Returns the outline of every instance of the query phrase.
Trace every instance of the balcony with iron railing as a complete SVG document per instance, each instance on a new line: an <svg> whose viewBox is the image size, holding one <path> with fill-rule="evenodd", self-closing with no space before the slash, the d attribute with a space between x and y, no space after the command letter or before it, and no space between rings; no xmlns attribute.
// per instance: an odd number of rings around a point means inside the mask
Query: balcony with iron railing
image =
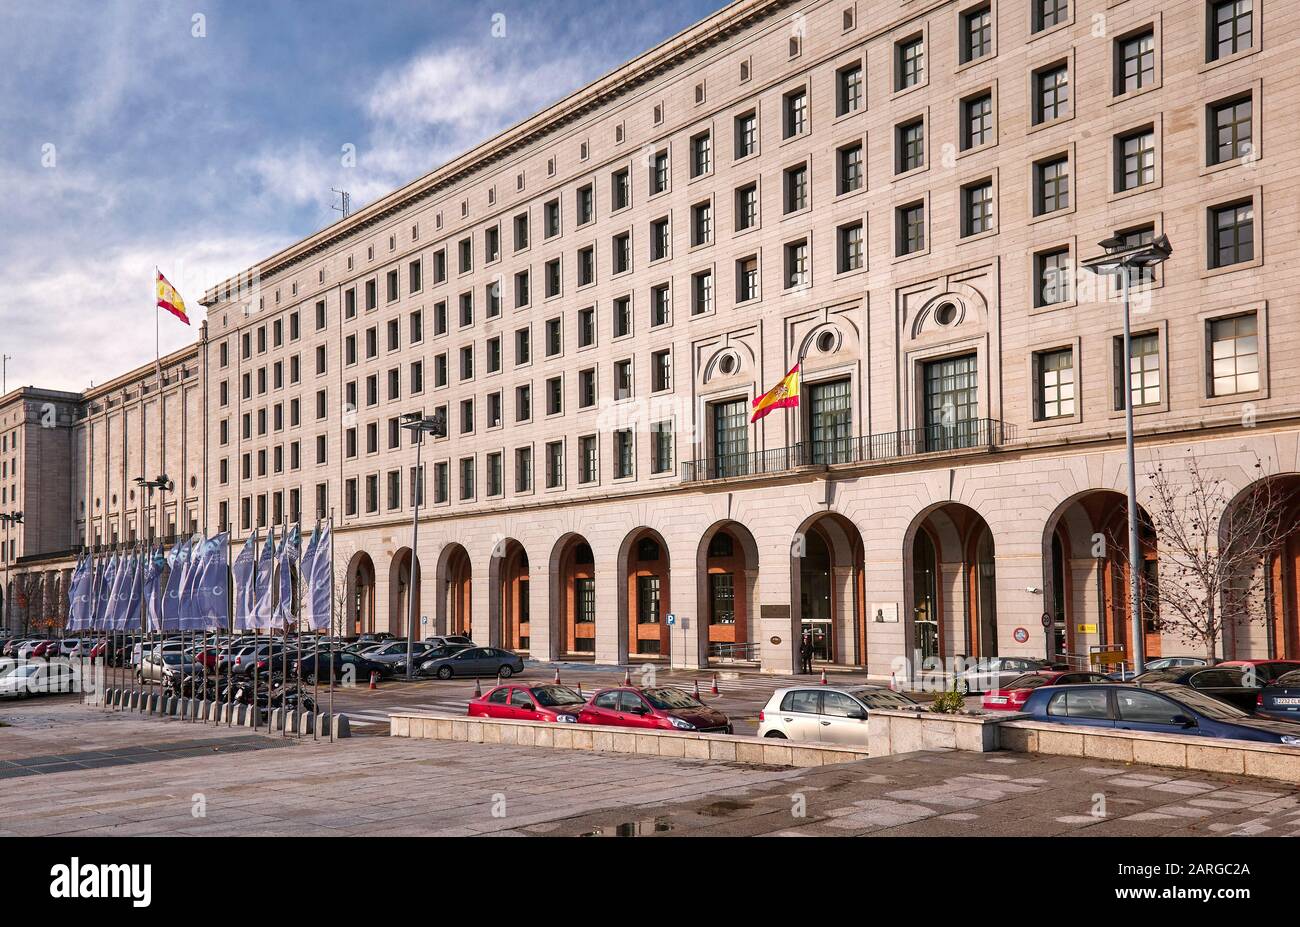
<svg viewBox="0 0 1300 927"><path fill-rule="evenodd" d="M950 425L934 425L870 435L809 441L783 447L750 452L722 455L682 462L682 480L687 482L782 474L801 468L886 463L929 456L994 450L1015 440L1015 426L995 419L969 419Z"/></svg>

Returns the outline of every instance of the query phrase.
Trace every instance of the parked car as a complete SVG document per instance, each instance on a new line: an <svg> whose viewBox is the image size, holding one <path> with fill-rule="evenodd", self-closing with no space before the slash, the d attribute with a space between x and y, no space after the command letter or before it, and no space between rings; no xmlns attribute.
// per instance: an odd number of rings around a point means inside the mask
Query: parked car
<svg viewBox="0 0 1300 927"><path fill-rule="evenodd" d="M420 666L420 675L448 679L454 676L468 676L508 678L524 672L524 664L520 655L499 648L487 647L471 647L448 656L424 661Z"/></svg>
<svg viewBox="0 0 1300 927"><path fill-rule="evenodd" d="M954 680L954 686L958 691L968 694L1001 688L1011 681L1026 673L1049 668L1042 660L1020 657L988 657L972 659L968 668L956 674Z"/></svg>
<svg viewBox="0 0 1300 927"><path fill-rule="evenodd" d="M468 636L462 635L437 635L424 637L424 642L434 646L453 645L457 645L463 648L478 646Z"/></svg>
<svg viewBox="0 0 1300 927"><path fill-rule="evenodd" d="M146 654L136 672L137 683L146 683L160 682L170 686L186 676L195 673L195 664L187 660L186 655L177 651L166 651L161 653L154 652Z"/></svg>
<svg viewBox="0 0 1300 927"><path fill-rule="evenodd" d="M76 691L78 683L76 668L65 661L58 660L51 662L23 663L17 664L0 676L0 698L21 698L33 695L70 692Z"/></svg>
<svg viewBox="0 0 1300 927"><path fill-rule="evenodd" d="M43 657L46 651L52 645L57 646L57 641L46 638L36 638L29 640L19 647L16 655L21 660L25 660Z"/></svg>
<svg viewBox="0 0 1300 927"><path fill-rule="evenodd" d="M998 710L1017 711L1021 710L1030 693L1036 688L1046 685L1100 684L1111 682L1106 676L1097 672L1080 671L1039 670L1020 676L1000 688L988 691L983 695L981 707L987 710Z"/></svg>
<svg viewBox="0 0 1300 927"><path fill-rule="evenodd" d="M1034 689L1023 709L1033 720L1115 730L1137 731L1256 741L1300 746L1300 732L1286 722L1251 716L1230 704L1188 686L1156 681L1142 684L1051 686Z"/></svg>
<svg viewBox="0 0 1300 927"><path fill-rule="evenodd" d="M237 653L230 670L234 676L242 676L252 674L255 665L258 673L264 673L271 669L269 661L275 661L277 671L283 662L284 648L279 644L264 643L260 645L246 647Z"/></svg>
<svg viewBox="0 0 1300 927"><path fill-rule="evenodd" d="M1157 658L1144 662L1143 672L1183 667L1205 666L1210 663L1204 657L1186 656L1171 656ZM1108 674L1109 679L1119 681L1131 681L1136 675L1131 667Z"/></svg>
<svg viewBox="0 0 1300 927"><path fill-rule="evenodd" d="M881 686L868 685L848 687L810 686L777 689L759 714L758 736L808 742L828 742L866 746L868 717L872 709L919 710L920 705L908 695Z"/></svg>
<svg viewBox="0 0 1300 927"><path fill-rule="evenodd" d="M393 665L400 663L405 664L408 644L406 640L394 640L385 643L371 650L365 652L366 658L378 662ZM419 663L421 655L431 647L427 643L421 642L411 642L410 646L413 658Z"/></svg>
<svg viewBox="0 0 1300 927"><path fill-rule="evenodd" d="M576 723L585 701L577 692L563 685L548 684L535 686L513 685L500 685L468 703L467 715L471 717L500 718L516 720L546 721L564 723Z"/></svg>
<svg viewBox="0 0 1300 927"><path fill-rule="evenodd" d="M1254 711L1260 692L1260 685L1248 685L1242 670L1235 668L1221 668L1217 666L1186 666L1145 672L1131 680L1139 685L1158 682L1189 687L1231 704L1248 713Z"/></svg>
<svg viewBox="0 0 1300 927"><path fill-rule="evenodd" d="M396 635L389 632L368 632L359 635L354 642L356 644L375 644L396 639Z"/></svg>
<svg viewBox="0 0 1300 927"><path fill-rule="evenodd" d="M1235 660L1216 663L1216 667L1241 669L1247 678L1247 683L1255 682L1262 687L1268 685L1281 676L1300 669L1300 661L1288 660L1252 659L1248 660Z"/></svg>
<svg viewBox="0 0 1300 927"><path fill-rule="evenodd" d="M695 731L710 733L733 733L732 724L724 713L708 706L683 690L672 687L645 688L629 686L598 690L579 712L579 723L624 727Z"/></svg>
<svg viewBox="0 0 1300 927"><path fill-rule="evenodd" d="M378 672L381 678L386 678L392 675L391 667L371 661L357 654L344 650L330 651L322 649L319 653L304 656L299 665L300 678L309 684L329 681L331 674L334 681L359 685L368 683L371 672Z"/></svg>
<svg viewBox="0 0 1300 927"><path fill-rule="evenodd" d="M1256 713L1266 717L1293 722L1300 722L1300 668L1277 677L1262 688L1257 699Z"/></svg>
<svg viewBox="0 0 1300 927"><path fill-rule="evenodd" d="M462 644L433 645L416 659L414 675L427 678L435 675L440 664L438 661L445 659L470 648ZM405 673L405 666L400 662L394 665L394 672ZM428 666L429 670L424 669Z"/></svg>

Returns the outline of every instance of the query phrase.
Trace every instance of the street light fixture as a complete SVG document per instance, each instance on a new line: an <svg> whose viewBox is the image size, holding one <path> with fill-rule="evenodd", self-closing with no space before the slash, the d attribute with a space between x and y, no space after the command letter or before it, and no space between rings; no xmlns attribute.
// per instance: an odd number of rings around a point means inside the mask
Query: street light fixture
<svg viewBox="0 0 1300 927"><path fill-rule="evenodd" d="M23 511L16 511L9 513L0 513L0 522L4 523L5 528L4 553L3 559L5 571L5 585L3 599L3 626L9 629L9 622L11 591L9 581L9 575L11 567L11 552L9 538L9 528L11 524L23 524Z"/></svg>
<svg viewBox="0 0 1300 927"><path fill-rule="evenodd" d="M1140 555L1138 534L1132 384L1130 281L1131 270L1158 266L1169 258L1173 249L1166 235L1161 235L1150 243L1128 248L1126 238L1118 233L1098 243L1106 253L1082 262L1085 269L1099 276L1116 276L1119 280L1123 310L1123 371L1124 383L1121 393L1124 403L1127 470L1127 505L1129 564L1129 603L1133 648L1132 660L1135 675L1143 672L1145 660L1141 612L1139 604L1140 577L1139 573Z"/></svg>
<svg viewBox="0 0 1300 927"><path fill-rule="evenodd" d="M436 437L446 437L447 432L445 416L440 412L428 418L421 411L403 414L400 418L400 427L413 433L417 450L416 455L415 478L413 482L413 516L411 558L408 587L408 615L406 667L406 680L413 679L413 642L416 625L416 601L418 558L418 523L419 507L422 500L424 483L421 460L421 452L424 433L432 434Z"/></svg>

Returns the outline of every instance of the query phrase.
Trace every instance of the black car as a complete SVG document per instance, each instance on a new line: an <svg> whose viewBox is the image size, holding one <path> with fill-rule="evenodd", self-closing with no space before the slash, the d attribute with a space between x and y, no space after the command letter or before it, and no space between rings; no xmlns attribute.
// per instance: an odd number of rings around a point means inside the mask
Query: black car
<svg viewBox="0 0 1300 927"><path fill-rule="evenodd" d="M505 678L524 672L523 658L513 652L491 647L472 647L446 657L423 661L419 668L420 675L448 679L454 676L498 677Z"/></svg>
<svg viewBox="0 0 1300 927"><path fill-rule="evenodd" d="M322 650L319 654L305 655L299 664L299 677L309 684L328 681L333 668L333 678L335 682L359 685L367 684L372 672L378 672L381 678L389 678L392 674L392 667L368 660L357 654L344 651L336 651L332 653Z"/></svg>
<svg viewBox="0 0 1300 927"><path fill-rule="evenodd" d="M417 676L431 676L436 674L436 662L452 656L469 648L469 645L461 644L447 644L439 646L430 646L422 652L413 654L415 667L412 673ZM402 659L394 663L394 672L405 674L405 663ZM433 671L426 673L421 671L426 664L434 666Z"/></svg>
<svg viewBox="0 0 1300 927"><path fill-rule="evenodd" d="M1260 691L1256 711L1261 716L1300 723L1300 670L1292 670L1267 683Z"/></svg>
<svg viewBox="0 0 1300 927"><path fill-rule="evenodd" d="M1248 713L1255 711L1260 689L1258 685L1249 685L1242 670L1236 667L1186 666L1145 672L1133 679L1136 684L1164 683L1189 687L1226 702Z"/></svg>

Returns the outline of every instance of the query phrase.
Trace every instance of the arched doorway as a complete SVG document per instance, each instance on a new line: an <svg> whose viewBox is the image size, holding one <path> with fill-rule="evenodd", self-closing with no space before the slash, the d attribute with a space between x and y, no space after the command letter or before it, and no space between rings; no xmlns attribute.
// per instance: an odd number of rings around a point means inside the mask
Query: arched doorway
<svg viewBox="0 0 1300 927"><path fill-rule="evenodd" d="M400 637L405 636L411 603L412 586L411 579L412 555L410 548L403 547L393 557L390 565L389 578L389 616L388 627L390 632ZM421 606L420 591L420 567L417 561L415 570L416 576L414 586L415 626L412 633L418 638L422 634L419 626Z"/></svg>
<svg viewBox="0 0 1300 927"><path fill-rule="evenodd" d="M553 621L553 640L558 641L558 656L574 659L593 659L596 651L596 595L594 554L588 542L581 535L569 534L560 540L552 557Z"/></svg>
<svg viewBox="0 0 1300 927"><path fill-rule="evenodd" d="M450 634L472 636L471 604L472 574L470 558L464 546L454 542L443 549L439 559L437 587L438 591L437 610L435 621L438 634Z"/></svg>
<svg viewBox="0 0 1300 927"><path fill-rule="evenodd" d="M1235 577L1219 605L1223 612L1223 654L1235 659L1266 658L1273 660L1300 660L1300 528L1300 474L1283 474L1254 481L1234 497L1221 518L1218 533L1219 554Z"/></svg>
<svg viewBox="0 0 1300 927"><path fill-rule="evenodd" d="M369 554L360 550L351 559L348 566L346 586L346 626L355 635L373 632L375 628L375 570L373 562Z"/></svg>
<svg viewBox="0 0 1300 927"><path fill-rule="evenodd" d="M1053 658L1079 666L1086 664L1089 644L1123 647L1126 656L1133 653L1131 610L1129 606L1128 527L1126 494L1111 490L1089 490L1075 496L1063 503L1046 523L1043 546L1044 568L1044 609L1051 619ZM1143 614L1143 650L1147 659L1161 654L1159 615L1152 592L1159 580L1156 536L1146 511L1139 506L1139 598Z"/></svg>
<svg viewBox="0 0 1300 927"><path fill-rule="evenodd" d="M997 616L995 545L987 522L973 509L960 503L944 503L930 508L917 517L904 540L905 585L908 599L907 620L910 626L907 632L913 654L925 658L947 659L958 656L996 656L1000 649Z"/></svg>
<svg viewBox="0 0 1300 927"><path fill-rule="evenodd" d="M759 643L750 639L758 574L758 550L752 534L739 522L723 521L712 526L703 534L697 553L698 600L708 635L701 635L702 660L758 662L759 658Z"/></svg>
<svg viewBox="0 0 1300 927"><path fill-rule="evenodd" d="M494 617L489 643L522 653L528 653L530 649L529 559L526 550L516 539L501 540L493 551L489 570L490 592L489 613Z"/></svg>
<svg viewBox="0 0 1300 927"><path fill-rule="evenodd" d="M667 624L666 618L670 611L669 558L668 548L659 533L646 527L632 531L620 546L619 559L620 573L624 581L620 594L620 612L624 617L626 639L624 650L627 660L666 660L670 658L671 634L674 629Z"/></svg>
<svg viewBox="0 0 1300 927"><path fill-rule="evenodd" d="M861 534L847 518L835 513L822 513L806 521L796 534L791 545L793 590L792 609L794 644L797 651L805 634L811 638L814 662L844 665L866 665L864 581L864 547Z"/></svg>

